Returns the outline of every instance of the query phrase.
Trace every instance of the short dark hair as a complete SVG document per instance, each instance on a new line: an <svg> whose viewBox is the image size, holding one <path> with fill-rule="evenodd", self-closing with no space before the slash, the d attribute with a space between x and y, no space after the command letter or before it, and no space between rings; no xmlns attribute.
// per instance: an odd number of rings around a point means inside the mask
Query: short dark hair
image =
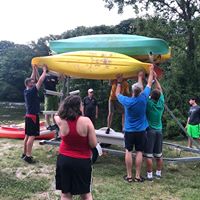
<svg viewBox="0 0 200 200"><path fill-rule="evenodd" d="M160 97L161 93L159 90L155 89L151 92L151 96L150 94L151 98L152 99L156 101L158 101Z"/></svg>
<svg viewBox="0 0 200 200"><path fill-rule="evenodd" d="M195 101L197 104L199 100L197 96L194 96L190 97L190 100L195 100Z"/></svg>
<svg viewBox="0 0 200 200"><path fill-rule="evenodd" d="M81 100L80 96L76 95L71 95L67 97L66 97L62 103L61 104L58 111L58 115L61 119L72 120L73 120L79 116L83 114L82 113L80 109L81 101Z"/></svg>
<svg viewBox="0 0 200 200"><path fill-rule="evenodd" d="M29 85L27 84L30 83L31 81L35 81L34 80L33 78L26 78L24 82L25 86Z"/></svg>
<svg viewBox="0 0 200 200"><path fill-rule="evenodd" d="M137 87L133 89L134 97L138 97L142 91L141 88Z"/></svg>

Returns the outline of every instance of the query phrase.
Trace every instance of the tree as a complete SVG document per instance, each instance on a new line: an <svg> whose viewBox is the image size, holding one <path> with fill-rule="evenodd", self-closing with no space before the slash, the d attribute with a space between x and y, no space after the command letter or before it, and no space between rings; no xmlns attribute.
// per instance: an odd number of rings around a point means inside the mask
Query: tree
<svg viewBox="0 0 200 200"><path fill-rule="evenodd" d="M185 32L187 47L185 50L186 51L188 60L191 60L193 66L196 67L196 64L194 60L195 56L195 52L197 47L198 40L196 35L195 27L195 23L194 19L198 16L200 15L200 0L146 0L142 0L144 1L138 0L102 0L106 2L106 6L110 9L112 9L115 4L118 6L118 11L119 13L123 12L123 8L126 6L131 5L138 14L139 10L144 10L144 9L148 12L149 9L153 9L155 14L169 20L174 20L179 22L182 26L184 32Z"/></svg>
<svg viewBox="0 0 200 200"><path fill-rule="evenodd" d="M3 49L1 54L0 55L0 83L1 87L0 94L0 100L13 101L23 101L24 79L29 76L30 76L31 72L31 60L35 55L32 49L29 47L25 45L18 45L13 43L7 42L3 42L4 46L8 47Z"/></svg>
<svg viewBox="0 0 200 200"><path fill-rule="evenodd" d="M81 36L85 35L100 34L108 34L115 33L115 27L113 26L108 26L102 25L100 26L88 27L80 26L72 30L70 30L66 32L65 32L60 36L64 39L70 38L73 37Z"/></svg>

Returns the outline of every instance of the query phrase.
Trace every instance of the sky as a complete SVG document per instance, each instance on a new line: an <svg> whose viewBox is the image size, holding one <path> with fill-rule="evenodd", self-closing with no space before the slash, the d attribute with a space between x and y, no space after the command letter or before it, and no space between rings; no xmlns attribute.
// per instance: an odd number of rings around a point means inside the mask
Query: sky
<svg viewBox="0 0 200 200"><path fill-rule="evenodd" d="M117 7L109 11L105 6L105 2L102 0L0 0L0 9L1 7L0 16L0 40L6 40L14 42L20 44L27 44L31 41L33 41L51 34L60 34L68 30L74 29L79 26L84 26L89 27L101 25L115 25L126 19L132 18L136 16L130 6L126 8L123 14L117 14Z"/></svg>

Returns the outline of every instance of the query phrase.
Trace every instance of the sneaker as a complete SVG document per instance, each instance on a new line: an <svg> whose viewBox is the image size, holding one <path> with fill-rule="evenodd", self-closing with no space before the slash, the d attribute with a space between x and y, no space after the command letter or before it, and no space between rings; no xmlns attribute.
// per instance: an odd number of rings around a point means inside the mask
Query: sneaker
<svg viewBox="0 0 200 200"><path fill-rule="evenodd" d="M107 128L106 132L104 133L109 134L110 132L110 128Z"/></svg>
<svg viewBox="0 0 200 200"><path fill-rule="evenodd" d="M47 130L51 130L50 131L52 130L51 126L52 127L50 124L48 127L47 125Z"/></svg>
<svg viewBox="0 0 200 200"><path fill-rule="evenodd" d="M37 162L34 160L33 161L33 157L25 156L23 159L24 161L30 164L33 164Z"/></svg>
<svg viewBox="0 0 200 200"><path fill-rule="evenodd" d="M153 181L153 177L150 178L146 177L145 180L149 181Z"/></svg>
<svg viewBox="0 0 200 200"><path fill-rule="evenodd" d="M57 124L55 124L51 126L51 130L59 130L59 128Z"/></svg>
<svg viewBox="0 0 200 200"><path fill-rule="evenodd" d="M24 159L26 155L26 154L23 153L21 156L21 159Z"/></svg>
<svg viewBox="0 0 200 200"><path fill-rule="evenodd" d="M48 130L52 131L55 130L59 131L59 128L57 124L53 124L55 125L50 125L47 127L47 131Z"/></svg>
<svg viewBox="0 0 200 200"><path fill-rule="evenodd" d="M163 177L160 175L156 175L155 173L155 178L157 179L161 179Z"/></svg>

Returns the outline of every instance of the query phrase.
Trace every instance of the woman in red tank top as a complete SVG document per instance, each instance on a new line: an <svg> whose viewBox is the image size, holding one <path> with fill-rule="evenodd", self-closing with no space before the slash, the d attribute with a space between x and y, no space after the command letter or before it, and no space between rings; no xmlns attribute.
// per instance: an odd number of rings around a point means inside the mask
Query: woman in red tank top
<svg viewBox="0 0 200 200"><path fill-rule="evenodd" d="M71 200L73 195L79 194L83 200L92 200L91 187L91 174L92 170L91 163L91 149L97 146L97 141L94 127L91 121L88 117L82 117L82 111L81 99L78 95L73 95L66 98L61 105L59 109L58 113L55 117L56 122L60 129L61 142L60 146L59 153L57 160L56 173L56 189L63 191L61 195L61 200Z"/></svg>

